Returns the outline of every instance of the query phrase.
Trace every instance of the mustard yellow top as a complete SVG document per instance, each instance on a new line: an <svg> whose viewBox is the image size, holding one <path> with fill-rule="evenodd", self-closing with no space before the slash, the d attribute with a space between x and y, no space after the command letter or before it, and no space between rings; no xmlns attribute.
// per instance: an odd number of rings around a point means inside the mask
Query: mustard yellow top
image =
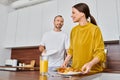
<svg viewBox="0 0 120 80"><path fill-rule="evenodd" d="M104 51L104 44L101 32L98 26L95 25L89 22L84 26L82 26L78 25L73 28L71 32L70 39L70 47L68 51L68 55L69 53L72 57L72 66L73 68L77 68L81 69L84 64L90 62L94 57L98 57L100 60L100 62L92 67L91 72L99 72L103 70L103 61L104 63L106 59Z"/></svg>

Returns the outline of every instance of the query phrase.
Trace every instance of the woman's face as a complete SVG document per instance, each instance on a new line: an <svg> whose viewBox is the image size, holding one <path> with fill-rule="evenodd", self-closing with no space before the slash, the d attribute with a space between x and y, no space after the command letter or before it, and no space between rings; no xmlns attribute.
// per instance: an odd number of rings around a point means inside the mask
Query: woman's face
<svg viewBox="0 0 120 80"><path fill-rule="evenodd" d="M84 15L84 13L80 12L75 8L73 6L72 11L72 16L71 16L73 20L73 22L79 22Z"/></svg>

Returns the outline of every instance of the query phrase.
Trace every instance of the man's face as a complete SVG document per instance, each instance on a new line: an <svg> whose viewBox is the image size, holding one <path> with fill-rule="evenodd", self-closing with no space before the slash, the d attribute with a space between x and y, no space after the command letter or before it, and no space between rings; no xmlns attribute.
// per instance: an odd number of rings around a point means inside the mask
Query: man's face
<svg viewBox="0 0 120 80"><path fill-rule="evenodd" d="M54 21L54 24L55 28L60 29L61 29L64 23L64 19L61 17L56 17Z"/></svg>

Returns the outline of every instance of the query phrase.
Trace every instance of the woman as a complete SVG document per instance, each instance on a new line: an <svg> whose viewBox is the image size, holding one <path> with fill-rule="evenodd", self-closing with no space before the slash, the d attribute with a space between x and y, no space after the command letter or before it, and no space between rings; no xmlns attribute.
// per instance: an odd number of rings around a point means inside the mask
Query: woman
<svg viewBox="0 0 120 80"><path fill-rule="evenodd" d="M90 11L88 5L84 3L80 3L75 5L72 7L72 16L71 16L73 20L74 24L76 22L80 23L74 27L71 32L70 39L70 48L69 48L67 56L63 64L62 63L62 67L67 67L69 61L72 56L72 65L70 65L74 68L80 69L83 73L83 74L90 73L94 73L103 71L103 63L104 63L106 59L104 51L104 44L101 32L94 18L90 13ZM90 18L90 21L87 20Z"/></svg>

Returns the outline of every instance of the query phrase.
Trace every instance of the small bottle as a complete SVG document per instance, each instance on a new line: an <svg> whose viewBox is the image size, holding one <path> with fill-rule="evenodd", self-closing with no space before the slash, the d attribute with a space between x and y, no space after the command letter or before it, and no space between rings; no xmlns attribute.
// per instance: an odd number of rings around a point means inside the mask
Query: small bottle
<svg viewBox="0 0 120 80"><path fill-rule="evenodd" d="M25 63L23 63L22 65L24 68L25 64Z"/></svg>
<svg viewBox="0 0 120 80"><path fill-rule="evenodd" d="M22 63L19 63L19 67L22 67Z"/></svg>
<svg viewBox="0 0 120 80"><path fill-rule="evenodd" d="M22 63L19 63L19 67L22 67ZM23 68L18 68L20 70Z"/></svg>

